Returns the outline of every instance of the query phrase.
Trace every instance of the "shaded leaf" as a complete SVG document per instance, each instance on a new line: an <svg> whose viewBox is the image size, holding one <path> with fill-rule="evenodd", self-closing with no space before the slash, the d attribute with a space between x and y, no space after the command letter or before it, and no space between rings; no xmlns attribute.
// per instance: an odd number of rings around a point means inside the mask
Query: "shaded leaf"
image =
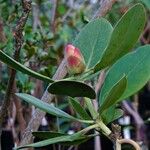
<svg viewBox="0 0 150 150"><path fill-rule="evenodd" d="M90 120L91 119L87 112L86 111L80 104L77 99L76 99L69 97L69 102L70 104L73 108L76 113L79 114L80 117L85 120Z"/></svg>
<svg viewBox="0 0 150 150"><path fill-rule="evenodd" d="M116 103L117 101L121 96L125 90L126 89L127 81L125 74L112 88L111 90L106 93L106 97L102 99L104 101L99 100L101 101L99 101L101 106L100 105L99 112L100 114L105 110L107 109Z"/></svg>
<svg viewBox="0 0 150 150"><path fill-rule="evenodd" d="M35 78L49 83L54 82L53 80L48 77L38 73L28 68L16 61L12 58L10 57L6 54L0 50L0 60L4 63L6 64L10 67L21 72L31 76Z"/></svg>
<svg viewBox="0 0 150 150"><path fill-rule="evenodd" d="M72 142L82 138L83 136L85 139L85 136L81 134L83 133L80 132L78 132L72 135L62 136L61 136L49 139L48 139L35 143L23 146L22 146L15 148L16 150L26 148L32 147L36 148L37 147L41 147L46 146L52 144L66 142ZM88 136L87 138L89 138Z"/></svg>
<svg viewBox="0 0 150 150"><path fill-rule="evenodd" d="M96 19L88 23L80 32L76 38L73 44L75 46L80 49L81 52L85 60L86 65L86 69L91 68L96 65L99 60L101 57L103 52L107 45L111 35L113 29L111 25L106 19L102 18L100 19Z"/></svg>
<svg viewBox="0 0 150 150"><path fill-rule="evenodd" d="M43 131L40 131L36 132L32 132L33 135L38 138L42 140L49 139L50 140L52 138L63 136L68 136L68 134L61 133L57 132ZM60 144L65 145L77 145L82 143L90 139L91 137L86 136L82 136L77 139L73 141L68 142L64 141L66 142L60 142Z"/></svg>
<svg viewBox="0 0 150 150"><path fill-rule="evenodd" d="M139 4L137 4L134 6L125 13L116 25L114 29L108 46L104 52L102 58L99 63L98 63L94 69L95 69L95 73L96 72L112 64L117 60L124 55L129 52L136 43L139 37L143 30L145 25L146 17L145 11L143 5Z"/></svg>
<svg viewBox="0 0 150 150"><path fill-rule="evenodd" d="M68 80L67 81L63 80L59 81L58 81L53 84L53 83L48 87L48 91L53 94L60 95L64 95L72 97L88 97L92 99L94 99L96 96L96 94L92 87L88 86L88 85L81 82Z"/></svg>
<svg viewBox="0 0 150 150"><path fill-rule="evenodd" d="M112 106L107 109L108 110L103 111L101 115L102 119L105 124L108 124L121 117L122 115L123 117L123 110L115 107L115 105Z"/></svg>

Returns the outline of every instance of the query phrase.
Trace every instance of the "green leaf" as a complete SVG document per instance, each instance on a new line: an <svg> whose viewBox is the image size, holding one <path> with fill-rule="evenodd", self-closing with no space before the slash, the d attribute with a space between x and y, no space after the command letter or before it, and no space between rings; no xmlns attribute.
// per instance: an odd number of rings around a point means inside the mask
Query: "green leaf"
<svg viewBox="0 0 150 150"><path fill-rule="evenodd" d="M100 105L99 112L100 114L105 110L112 106L113 105L114 105L124 92L126 88L127 82L126 76L124 74L123 77L114 85L110 91L107 91L106 96L106 97L102 99L104 101L99 100L101 101L99 101L101 106Z"/></svg>
<svg viewBox="0 0 150 150"><path fill-rule="evenodd" d="M123 117L123 110L115 107L115 105L112 106L107 109L108 110L103 111L101 115L102 119L105 124L108 124L121 117L122 115Z"/></svg>
<svg viewBox="0 0 150 150"><path fill-rule="evenodd" d="M87 136L82 135L82 132L78 132L72 135L62 136L61 136L49 139L48 139L35 143L23 146L22 146L15 148L16 150L26 148L32 147L36 148L37 147L41 147L46 146L52 144L66 142L71 142L85 138L89 138L88 139L90 138Z"/></svg>
<svg viewBox="0 0 150 150"><path fill-rule="evenodd" d="M42 140L42 141L27 145L23 146L22 146L15 148L17 150L25 148L34 147L34 148L48 146L46 145L55 144L61 142L71 141L70 136L61 136L59 137L52 138L50 139Z"/></svg>
<svg viewBox="0 0 150 150"><path fill-rule="evenodd" d="M102 87L100 97L101 101L105 101L104 100L107 94L121 77L125 74L127 79L127 84L126 89L123 94L119 99L119 101L123 100L123 99L127 98L135 93L143 87L150 79L150 45L144 45L146 46L142 46L135 51L133 52L128 54L117 61L109 70L106 76L105 81Z"/></svg>
<svg viewBox="0 0 150 150"><path fill-rule="evenodd" d="M33 135L38 138L42 140L49 139L50 140L52 138L63 136L68 136L68 134L61 133L57 132L43 131L40 131L36 132L32 132ZM60 142L60 144L65 145L78 145L90 139L92 137L84 136L80 136L82 137L77 137L79 138L73 141L65 142L67 141L63 142Z"/></svg>
<svg viewBox="0 0 150 150"><path fill-rule="evenodd" d="M73 120L77 120L77 119L63 111L53 106L38 99L30 95L22 93L16 93L17 96L27 102L30 103L35 106L42 110L43 110L43 111L56 116L59 117L61 117Z"/></svg>
<svg viewBox="0 0 150 150"><path fill-rule="evenodd" d="M81 106L77 99L76 99L69 97L69 102L70 104L73 108L76 113L79 114L80 117L85 120L91 120L90 116L88 114L85 109Z"/></svg>
<svg viewBox="0 0 150 150"><path fill-rule="evenodd" d="M4 63L8 65L10 67L21 72L25 74L27 74L38 79L49 83L54 82L53 80L48 77L38 73L28 68L16 61L12 58L10 57L6 54L0 50L0 60Z"/></svg>
<svg viewBox="0 0 150 150"><path fill-rule="evenodd" d="M92 87L88 86L88 85L81 82L68 80L64 81L66 80L60 80L62 81L58 81L54 83L53 83L48 87L48 91L53 94L60 95L66 95L72 97L88 97L92 99L95 99L96 95L96 94Z"/></svg>
<svg viewBox="0 0 150 150"><path fill-rule="evenodd" d="M95 109L93 104L91 100L92 99L86 98L85 99L85 103L90 113L94 120L95 119L99 116L97 115L99 115Z"/></svg>
<svg viewBox="0 0 150 150"><path fill-rule="evenodd" d="M110 41L108 46L104 52L102 58L99 63L95 66L95 72L96 72L112 64L118 60L121 57L129 52L129 50L131 50L136 43L143 30L145 25L146 17L145 11L143 5L139 4L137 4L127 11L119 21L114 28Z"/></svg>
<svg viewBox="0 0 150 150"><path fill-rule="evenodd" d="M81 31L76 38L73 44L78 48L79 48L82 53L85 60L86 65L86 69L91 68L96 65L99 60L101 57L103 52L107 45L111 35L113 29L111 25L106 19L102 18L100 19L96 19L88 23Z"/></svg>

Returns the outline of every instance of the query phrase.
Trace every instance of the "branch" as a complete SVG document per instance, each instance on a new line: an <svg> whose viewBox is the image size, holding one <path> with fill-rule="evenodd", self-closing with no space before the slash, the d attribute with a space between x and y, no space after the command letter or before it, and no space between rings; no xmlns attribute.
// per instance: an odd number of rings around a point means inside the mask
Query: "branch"
<svg viewBox="0 0 150 150"><path fill-rule="evenodd" d="M31 1L29 0L22 0L22 4L23 10L22 14L15 28L13 33L14 35L15 42L14 47L15 51L13 57L16 61L17 60L19 59L19 55L23 42L23 37L22 33L28 17L29 13L31 9ZM1 136L2 127L1 129L2 125L2 124L8 112L8 111L10 104L10 98L12 91L15 78L16 72L14 69L11 69L10 76L7 86L6 95L5 93L4 101L2 105L2 107L0 111L0 134Z"/></svg>
<svg viewBox="0 0 150 150"><path fill-rule="evenodd" d="M117 1L115 0L100 0L100 7L93 17L93 19L96 18L105 16L110 9L111 11L112 5Z"/></svg>
<svg viewBox="0 0 150 150"><path fill-rule="evenodd" d="M116 150L121 150L121 144L128 144L132 145L135 149L136 150L141 150L140 146L134 141L130 139L122 139L118 140L117 138L116 143Z"/></svg>
<svg viewBox="0 0 150 150"><path fill-rule="evenodd" d="M36 109L33 115L33 116L28 124L28 125L23 135L23 137L21 141L20 145L24 145L29 143L33 140L32 131L37 131L41 122L42 118L44 117L46 113L42 111L41 111L38 109ZM65 64L65 60L63 60L59 66L53 78L55 80L61 79L65 77L67 73L66 65ZM51 102L53 99L55 95L50 94L47 90L46 90L43 95L41 99L43 101L48 103L52 103Z"/></svg>
<svg viewBox="0 0 150 150"><path fill-rule="evenodd" d="M145 141L143 132L145 132L144 129L145 131L145 127L143 119L141 118L138 112L131 108L127 102L126 101L123 101L122 105L123 103L123 108L125 108L125 109L134 119L136 126L137 130L139 130L139 134L141 134L143 135L139 137L138 135L138 139L136 140L141 141L139 140Z"/></svg>

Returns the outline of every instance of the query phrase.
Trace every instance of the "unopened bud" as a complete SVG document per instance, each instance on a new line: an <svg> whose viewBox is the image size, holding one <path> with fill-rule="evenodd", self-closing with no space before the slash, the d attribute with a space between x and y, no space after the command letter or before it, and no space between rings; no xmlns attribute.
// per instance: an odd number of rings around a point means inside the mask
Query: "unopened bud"
<svg viewBox="0 0 150 150"><path fill-rule="evenodd" d="M84 72L85 68L85 62L83 57L79 49L74 46L70 44L68 44L65 48L65 58L67 63L67 67L70 74L79 74L83 72Z"/></svg>

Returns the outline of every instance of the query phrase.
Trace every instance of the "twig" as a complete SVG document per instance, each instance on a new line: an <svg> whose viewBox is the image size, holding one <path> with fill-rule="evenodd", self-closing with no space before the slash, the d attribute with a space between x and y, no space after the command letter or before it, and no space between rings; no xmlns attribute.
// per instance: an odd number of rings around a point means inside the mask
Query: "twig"
<svg viewBox="0 0 150 150"><path fill-rule="evenodd" d="M23 10L22 16L20 18L14 30L14 35L15 41L14 50L15 48L14 56L13 56L15 60L18 60L19 59L19 55L23 42L23 34L22 36L23 29L26 23L29 13L31 9L31 1L29 0L22 0L22 4ZM11 69L10 77L8 82L7 87L6 93L4 99L4 101L2 107L0 111L0 136L1 134L2 129L1 126L2 128L2 123L4 119L7 114L10 103L10 97L12 92L14 80L15 79L16 71L13 69Z"/></svg>
<svg viewBox="0 0 150 150"><path fill-rule="evenodd" d="M115 142L115 150L121 150L121 144L129 144L133 146L136 150L141 150L139 145L134 141L130 139L122 139L121 134L121 127L117 124L112 124L112 130L113 132L111 136L110 134L110 141L111 139L114 144Z"/></svg>
<svg viewBox="0 0 150 150"><path fill-rule="evenodd" d="M119 140L116 140L116 144L115 147L116 145L115 150L121 150L121 144L117 141Z"/></svg>
<svg viewBox="0 0 150 150"><path fill-rule="evenodd" d="M96 18L101 17L106 15L108 11L112 8L112 5L117 1L115 0L101 0L100 3L100 7L93 17L93 19Z"/></svg>
<svg viewBox="0 0 150 150"><path fill-rule="evenodd" d="M138 113L138 112L131 108L127 102L126 101L123 101L122 105L123 103L123 108L125 108L125 109L133 118L134 119L137 130L139 130L139 131L140 133L145 134L143 133L142 133L144 128L145 128L144 121L143 120ZM145 142L145 140L143 136L140 136L139 138L139 135L137 140L140 141L141 141L141 140ZM141 131L142 129L142 132L140 132Z"/></svg>
<svg viewBox="0 0 150 150"><path fill-rule="evenodd" d="M130 139L122 139L118 140L117 138L116 143L116 150L121 150L121 144L128 144L132 145L135 149L136 150L141 150L140 146L134 141Z"/></svg>

